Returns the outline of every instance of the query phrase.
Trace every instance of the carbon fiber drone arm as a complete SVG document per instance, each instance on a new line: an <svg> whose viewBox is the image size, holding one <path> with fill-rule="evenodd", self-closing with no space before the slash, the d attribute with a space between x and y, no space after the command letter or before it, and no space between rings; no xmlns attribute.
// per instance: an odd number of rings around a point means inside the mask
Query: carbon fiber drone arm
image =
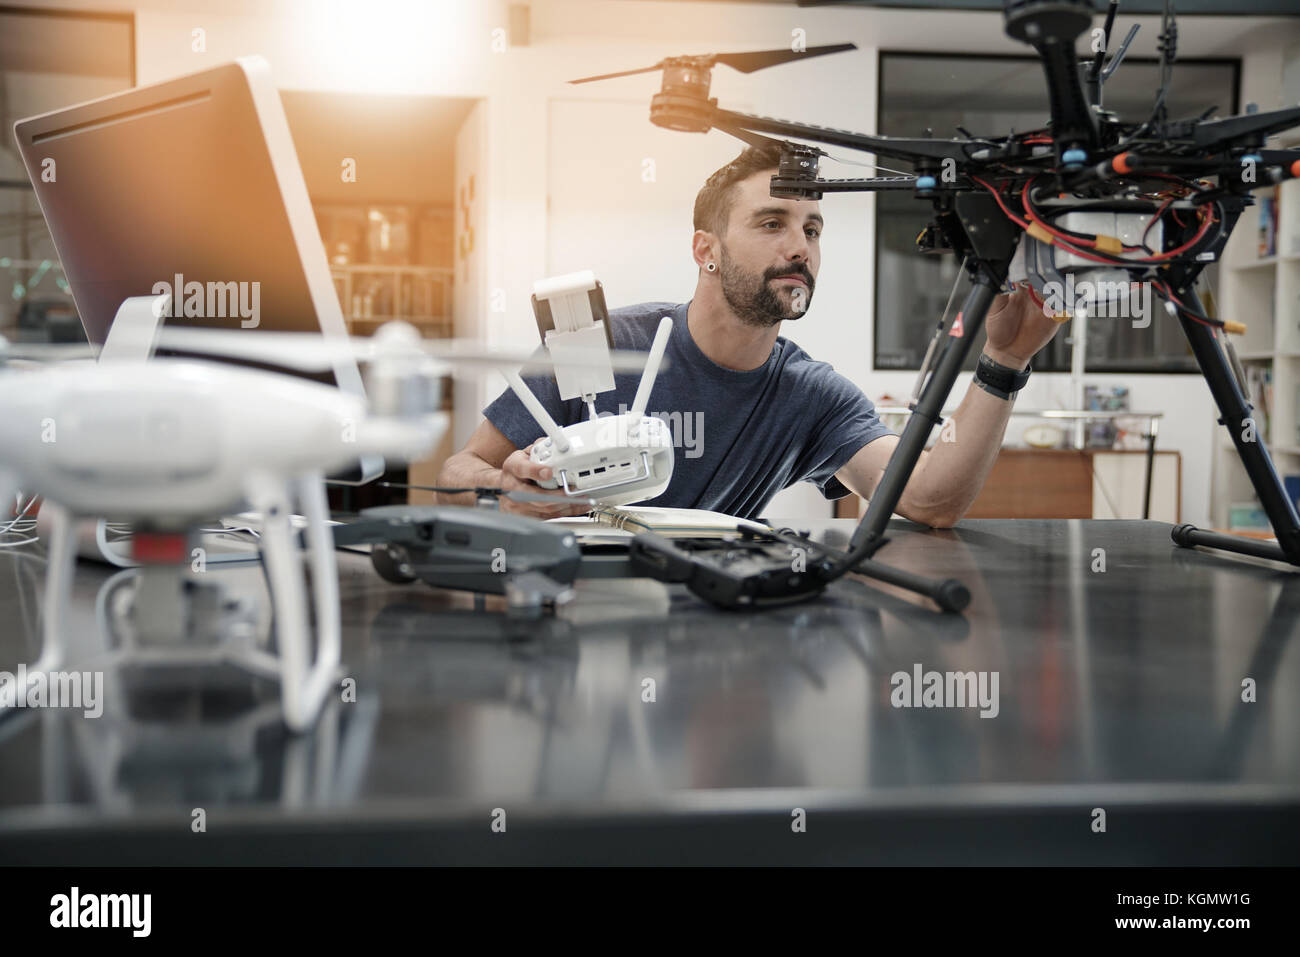
<svg viewBox="0 0 1300 957"><path fill-rule="evenodd" d="M846 130L732 111L710 105L700 111L699 119L712 127L731 133L736 129L798 138L873 154L911 161L930 161L937 164L948 158L963 163L968 159L968 151L978 143L967 140L889 137L864 134Z"/></svg>

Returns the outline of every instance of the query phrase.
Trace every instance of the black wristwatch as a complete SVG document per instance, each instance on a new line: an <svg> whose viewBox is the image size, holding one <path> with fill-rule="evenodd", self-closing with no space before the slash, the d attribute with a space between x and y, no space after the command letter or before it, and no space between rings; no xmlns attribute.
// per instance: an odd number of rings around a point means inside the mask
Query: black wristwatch
<svg viewBox="0 0 1300 957"><path fill-rule="evenodd" d="M1028 381L1033 367L1027 366L1023 371L1008 367L994 361L986 353L981 353L975 374L975 382L985 391L1003 400L1012 400Z"/></svg>

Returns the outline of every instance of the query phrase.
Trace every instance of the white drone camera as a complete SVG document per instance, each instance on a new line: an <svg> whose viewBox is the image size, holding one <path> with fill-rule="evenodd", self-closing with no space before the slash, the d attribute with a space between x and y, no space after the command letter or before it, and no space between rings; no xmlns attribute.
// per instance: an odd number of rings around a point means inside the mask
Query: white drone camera
<svg viewBox="0 0 1300 957"><path fill-rule="evenodd" d="M591 413L589 420L561 428L516 372L505 372L510 386L547 435L532 446L531 461L551 468L555 478L539 484L547 488L562 488L567 496L594 498L607 505L629 504L656 497L668 488L675 460L670 429L661 419L644 414L672 328L672 319L665 316L660 321L631 409L619 415L598 417L594 404L596 394L615 389L612 364L594 361L613 346L601 285L590 270L539 281L534 284L533 302L543 340L554 362L557 386L563 400L581 397Z"/></svg>

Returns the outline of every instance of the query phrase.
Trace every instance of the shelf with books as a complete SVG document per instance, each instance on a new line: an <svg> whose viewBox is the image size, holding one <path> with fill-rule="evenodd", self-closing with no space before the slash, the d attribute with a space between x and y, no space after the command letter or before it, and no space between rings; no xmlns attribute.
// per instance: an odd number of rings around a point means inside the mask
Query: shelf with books
<svg viewBox="0 0 1300 957"><path fill-rule="evenodd" d="M350 330L358 334L368 334L384 319L402 319L416 325L427 338L451 336L452 316L452 269L441 267L380 264L337 265L330 266L334 284Z"/></svg>
<svg viewBox="0 0 1300 957"><path fill-rule="evenodd" d="M1276 332L1277 277L1276 270L1243 269L1235 267L1227 267L1221 271L1223 290L1221 313L1226 318L1232 318L1246 325L1246 333L1234 337L1234 345L1239 355L1270 355L1277 349Z"/></svg>
<svg viewBox="0 0 1300 957"><path fill-rule="evenodd" d="M1246 394L1253 407L1259 438L1266 443L1279 474L1300 488L1300 180L1291 180L1278 187L1268 184L1255 192L1257 205L1246 209L1221 259L1219 315L1245 323L1248 332L1232 338L1246 378ZM1211 521L1215 527L1232 528L1258 514L1250 506L1258 504L1252 486L1225 428L1218 426L1212 448Z"/></svg>
<svg viewBox="0 0 1300 957"><path fill-rule="evenodd" d="M1276 274L1275 307L1275 316L1282 317L1276 320L1277 346L1279 353L1289 356L1300 353L1300 259L1283 262Z"/></svg>
<svg viewBox="0 0 1300 957"><path fill-rule="evenodd" d="M1275 233L1272 253L1281 262L1294 262L1300 255L1300 181L1290 179L1274 187L1274 197L1273 212L1275 216Z"/></svg>
<svg viewBox="0 0 1300 957"><path fill-rule="evenodd" d="M1258 399L1248 394L1262 433L1266 418L1271 435L1267 445L1277 471L1294 495L1300 494L1300 179L1291 179L1278 185L1261 183L1254 193L1256 204L1245 209L1222 255L1216 289L1217 316L1246 324L1247 334L1231 337L1245 375L1259 377L1264 369L1272 373L1272 390L1267 417ZM1215 424L1211 443L1210 526L1227 530L1237 524L1230 519L1247 520L1258 519L1256 495L1226 428ZM1300 44L1292 43L1272 54L1247 57L1240 94L1243 102L1257 102L1266 110L1300 102ZM1300 147L1300 127L1268 139L1267 148Z"/></svg>

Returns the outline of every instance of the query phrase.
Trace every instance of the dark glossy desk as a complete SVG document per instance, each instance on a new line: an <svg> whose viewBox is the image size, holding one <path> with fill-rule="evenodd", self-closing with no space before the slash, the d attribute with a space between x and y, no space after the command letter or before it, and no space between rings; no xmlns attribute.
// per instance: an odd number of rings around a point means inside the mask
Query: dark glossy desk
<svg viewBox="0 0 1300 957"><path fill-rule="evenodd" d="M1175 549L1166 524L1129 521L979 521L941 532L896 521L893 541L877 556L913 571L964 580L974 597L965 616L943 616L907 594L844 579L817 602L750 616L714 611L679 588L641 580L583 582L575 601L519 641L496 612L476 612L469 596L384 584L361 556L341 555L345 661L359 691L356 703L332 702L312 734L293 738L279 725L276 699L246 679L218 693L149 696L126 714L91 720L66 711L29 711L0 720L0 862L101 864L174 863L307 863L690 862L1211 864L1300 863L1300 574L1271 563ZM976 708L898 708L891 706L891 674L924 670L998 672L999 714L983 719ZM41 554L0 552L0 669L34 657ZM96 594L110 570L81 564L74 596L73 626L94 641ZM842 540L853 523L829 520L815 527ZM244 578L261 588L257 567L207 572ZM206 812L206 834L190 830L195 807ZM1256 702L1241 702L1246 677L1256 682ZM805 811L806 832L792 830L796 807ZM1105 833L1094 831L1097 807L1105 810Z"/></svg>

